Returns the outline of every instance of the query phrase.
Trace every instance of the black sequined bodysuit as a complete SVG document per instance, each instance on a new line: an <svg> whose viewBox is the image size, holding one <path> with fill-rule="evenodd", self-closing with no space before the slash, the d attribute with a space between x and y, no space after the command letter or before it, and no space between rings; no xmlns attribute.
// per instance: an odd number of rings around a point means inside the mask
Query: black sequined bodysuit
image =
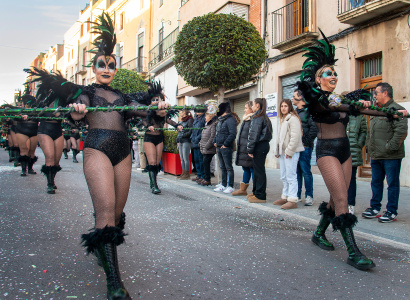
<svg viewBox="0 0 410 300"><path fill-rule="evenodd" d="M87 137L84 143L84 148L92 148L100 151L106 155L110 160L113 166L115 166L130 154L129 140L125 124L125 121L130 113L115 111L109 112L95 111L97 112L87 113L86 120L89 125L89 129ZM94 85L85 87L83 94L80 95L76 102L84 104L89 107L94 107L99 106L104 107L130 105L126 101L121 93L106 86ZM145 112L136 112L130 115L137 115L141 116Z"/></svg>

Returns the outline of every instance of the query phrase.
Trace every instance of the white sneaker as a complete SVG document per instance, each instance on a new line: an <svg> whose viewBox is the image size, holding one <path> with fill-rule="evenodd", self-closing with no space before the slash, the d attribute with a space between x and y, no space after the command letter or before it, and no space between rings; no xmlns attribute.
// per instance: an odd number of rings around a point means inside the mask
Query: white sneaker
<svg viewBox="0 0 410 300"><path fill-rule="evenodd" d="M313 204L313 198L309 196L307 196L305 200L305 206L312 206Z"/></svg>
<svg viewBox="0 0 410 300"><path fill-rule="evenodd" d="M217 188L224 186L220 183L215 186Z"/></svg>
<svg viewBox="0 0 410 300"><path fill-rule="evenodd" d="M354 214L354 206L352 205L348 205L348 209L350 214Z"/></svg>
<svg viewBox="0 0 410 300"><path fill-rule="evenodd" d="M157 175L159 176L164 175L164 172L163 171L159 171Z"/></svg>
<svg viewBox="0 0 410 300"><path fill-rule="evenodd" d="M224 186L221 185L213 190L216 192L223 192L226 188Z"/></svg>
<svg viewBox="0 0 410 300"><path fill-rule="evenodd" d="M226 186L226 190L225 188L223 192L228 194L233 192L234 190L232 187L228 186L227 188Z"/></svg>

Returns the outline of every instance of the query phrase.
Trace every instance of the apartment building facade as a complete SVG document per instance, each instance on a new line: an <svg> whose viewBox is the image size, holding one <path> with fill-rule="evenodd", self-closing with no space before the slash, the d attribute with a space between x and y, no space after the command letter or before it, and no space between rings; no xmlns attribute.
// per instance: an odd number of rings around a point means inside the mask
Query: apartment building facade
<svg viewBox="0 0 410 300"><path fill-rule="evenodd" d="M335 1L317 0L288 0L278 1L268 1L266 23L268 28L266 42L269 46L269 56L264 76L263 95L274 95L278 102L285 98L291 98L294 88L294 84L298 79L304 59L302 56L304 52L303 48L312 44L319 36L319 27L336 47L336 71L340 74L336 93L364 88L372 92L378 82L388 82L394 87L394 99L406 108L410 109L409 95L410 91L408 80L410 73L410 33L408 22L408 15L410 11L410 1L404 0L339 0ZM407 155L402 164L401 181L402 185L410 186L410 161ZM371 171L368 157L364 151L364 164L359 170L359 176L369 176ZM269 153L269 160L276 163L272 153ZM405 146L410 149L410 139L406 139ZM277 124L278 120L272 119L273 124Z"/></svg>

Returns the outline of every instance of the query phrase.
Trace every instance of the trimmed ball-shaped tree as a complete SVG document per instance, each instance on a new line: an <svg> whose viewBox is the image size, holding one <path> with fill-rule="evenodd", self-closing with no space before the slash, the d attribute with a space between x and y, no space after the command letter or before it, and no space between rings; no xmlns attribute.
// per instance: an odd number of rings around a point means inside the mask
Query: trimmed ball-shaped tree
<svg viewBox="0 0 410 300"><path fill-rule="evenodd" d="M264 42L254 25L247 21L233 14L220 14L210 13L208 14L194 18L184 25L178 36L174 50L175 54L174 61L177 71L189 85L200 88L206 88L218 94L218 103L222 102L224 97L224 91L236 88L250 81L258 72L267 55Z"/></svg>
<svg viewBox="0 0 410 300"><path fill-rule="evenodd" d="M111 84L111 87L120 91L125 94L134 93L143 91L147 91L149 87L145 84L143 78L136 72L125 69L118 69L116 74Z"/></svg>

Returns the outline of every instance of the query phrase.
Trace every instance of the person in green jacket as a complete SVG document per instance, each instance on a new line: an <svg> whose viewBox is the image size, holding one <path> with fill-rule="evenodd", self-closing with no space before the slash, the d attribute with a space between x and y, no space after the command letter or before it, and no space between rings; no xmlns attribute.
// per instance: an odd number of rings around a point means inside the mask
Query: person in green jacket
<svg viewBox="0 0 410 300"><path fill-rule="evenodd" d="M349 116L349 122L347 125L346 130L349 141L351 154L352 158L352 173L349 187L348 192L348 208L350 213L354 215L354 209L356 202L356 190L357 192L356 180L357 168L363 164L362 149L365 144L367 132L367 128L366 119L364 115L360 115L356 116Z"/></svg>
<svg viewBox="0 0 410 300"><path fill-rule="evenodd" d="M402 160L405 155L404 141L407 136L408 126L407 118L400 118L396 120L390 120L385 117L381 117L371 116L369 122L369 130L366 142L367 150L371 158L372 176L371 186L372 190L372 197L370 203L370 208L361 214L365 218L378 218L379 222L385 223L395 221L397 216L398 205L400 189L400 180L399 182L401 164ZM378 83L374 95L377 106L394 109L400 111L405 109L393 100L393 89L391 85L387 83ZM388 192L388 199L386 207L386 211L383 216L380 216L381 204L385 177L387 178ZM407 113L405 110L405 117Z"/></svg>

